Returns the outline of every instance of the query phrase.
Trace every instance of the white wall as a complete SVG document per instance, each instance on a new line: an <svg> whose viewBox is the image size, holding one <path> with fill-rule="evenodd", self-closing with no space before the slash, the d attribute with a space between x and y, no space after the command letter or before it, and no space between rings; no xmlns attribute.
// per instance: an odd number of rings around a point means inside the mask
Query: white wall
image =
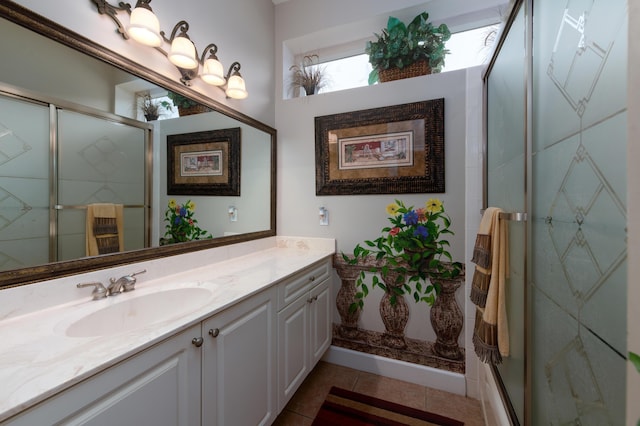
<svg viewBox="0 0 640 426"><path fill-rule="evenodd" d="M192 87L216 100L269 125L274 124L274 106L273 102L274 84L274 6L270 0L237 0L225 2L223 9L219 2L204 0L190 0L186 2L167 0L154 0L151 6L161 22L161 29L169 34L178 21L184 19L190 23L189 34L200 52L209 42L218 45L218 57L227 69L233 61L239 61L242 66L241 73L246 81L249 97L244 100L225 99L224 92L197 79ZM179 72L159 51L124 39L115 32L116 26L108 15L99 15L96 6L89 0L78 1L74 0L43 1L38 0L18 0L16 2L128 58L179 82ZM120 18L126 23L128 19L127 13L120 13ZM118 4L112 0L110 4Z"/></svg>

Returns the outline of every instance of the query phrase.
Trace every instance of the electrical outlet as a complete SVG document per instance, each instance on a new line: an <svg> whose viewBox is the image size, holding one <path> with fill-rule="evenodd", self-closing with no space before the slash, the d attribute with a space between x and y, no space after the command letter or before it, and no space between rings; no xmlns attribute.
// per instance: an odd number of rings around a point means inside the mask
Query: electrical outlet
<svg viewBox="0 0 640 426"><path fill-rule="evenodd" d="M319 224L322 226L328 226L329 224L329 215L328 210L324 207L320 207L319 210L319 215L320 219Z"/></svg>
<svg viewBox="0 0 640 426"><path fill-rule="evenodd" d="M228 211L229 218L230 222L237 222L238 216L237 208L234 206L229 206Z"/></svg>

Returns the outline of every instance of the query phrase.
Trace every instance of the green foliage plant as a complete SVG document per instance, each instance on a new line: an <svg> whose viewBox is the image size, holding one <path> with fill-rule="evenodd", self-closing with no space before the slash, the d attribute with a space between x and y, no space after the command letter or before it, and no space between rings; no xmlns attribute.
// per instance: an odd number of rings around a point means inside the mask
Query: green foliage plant
<svg viewBox="0 0 640 426"><path fill-rule="evenodd" d="M187 108L199 105L199 103L177 93L169 91L167 95L172 101L174 105L178 108Z"/></svg>
<svg viewBox="0 0 640 426"><path fill-rule="evenodd" d="M379 264L368 271L374 273L371 284L372 288L378 287L385 291L389 291L385 282L386 277L397 277L398 282L392 286L391 304L395 304L396 296L406 294L413 296L415 303L424 302L432 306L440 290L439 279L454 279L462 273L462 263L453 261L447 249L451 244L444 237L455 233L449 229L451 221L439 199L431 198L425 203L425 207L416 209L412 206L407 207L402 201L398 200L387 206L388 219L392 226L384 227L380 236L373 240L364 240L364 246L357 244L351 256L341 254L346 263L354 265L372 258ZM370 291L365 281L367 271L362 271L356 281L356 301L349 307L353 311L363 308L365 298Z"/></svg>
<svg viewBox="0 0 640 426"><path fill-rule="evenodd" d="M165 236L165 243L174 243L211 238L211 234L205 230L203 230L198 226L197 221L194 216L195 208L195 203L189 200L181 205L177 203L175 199L171 199L168 204L168 208L165 212L166 229Z"/></svg>
<svg viewBox="0 0 640 426"><path fill-rule="evenodd" d="M638 372L639 374L640 372L640 355L637 355L639 354L633 352L629 352L629 360L634 366ZM636 426L640 426L640 420L639 419Z"/></svg>
<svg viewBox="0 0 640 426"><path fill-rule="evenodd" d="M421 60L427 60L432 73L439 73L444 65L444 56L450 52L445 47L445 42L449 40L451 36L448 26L444 23L436 27L428 21L429 16L427 12L423 12L418 15L407 25L397 18L389 16L386 29L382 29L381 34L375 33L377 40L373 41L367 41L365 51L369 56L369 61L373 68L369 76L369 84L373 84L378 81L379 70L383 70L396 67L401 69Z"/></svg>

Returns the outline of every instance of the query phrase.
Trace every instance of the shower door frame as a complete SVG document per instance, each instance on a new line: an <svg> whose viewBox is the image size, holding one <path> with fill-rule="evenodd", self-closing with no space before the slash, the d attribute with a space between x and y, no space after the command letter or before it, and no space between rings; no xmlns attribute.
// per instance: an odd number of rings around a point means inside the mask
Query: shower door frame
<svg viewBox="0 0 640 426"><path fill-rule="evenodd" d="M153 170L152 166L153 158L153 125L86 106L63 100L3 83L0 83L0 95L10 98L41 105L49 108L49 251L49 262L58 262L57 218L58 211L67 208L79 208L79 206L59 206L58 201L58 110L62 109L123 125L139 128L144 131L144 205L134 207L142 207L144 211L144 247L151 247L151 217Z"/></svg>
<svg viewBox="0 0 640 426"><path fill-rule="evenodd" d="M524 373L523 382L524 418L519 419L501 375L496 365L490 364L489 368L506 411L511 425L520 426L520 420L526 425L531 424L531 394L532 390L531 375L531 363L528 356L532 338L531 327L532 310L530 289L528 284L531 274L529 258L531 251L531 222L527 219L532 200L532 192L530 187L532 182L532 153L533 131L531 127L533 110L532 100L533 86L532 80L533 62L532 54L533 42L532 32L533 26L532 12L533 8L533 0L514 0L510 5L508 16L503 29L500 34L488 65L483 75L483 107L482 184L482 202L483 210L489 207L488 196L488 82L489 76L520 9L524 7L525 47L525 61L523 78L524 84L524 102L525 106L523 139L524 145L524 195L524 209L522 219L525 225L524 258L524 302L523 306L524 324Z"/></svg>

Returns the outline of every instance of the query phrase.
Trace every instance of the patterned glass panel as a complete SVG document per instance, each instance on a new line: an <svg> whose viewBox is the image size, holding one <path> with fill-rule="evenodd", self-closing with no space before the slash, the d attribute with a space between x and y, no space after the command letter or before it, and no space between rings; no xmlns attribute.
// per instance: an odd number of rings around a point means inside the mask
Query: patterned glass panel
<svg viewBox="0 0 640 426"><path fill-rule="evenodd" d="M626 303L626 87L627 27L626 4L624 0L548 0L534 2L533 185L533 270L531 280L533 299L533 424L624 425L625 401Z"/></svg>
<svg viewBox="0 0 640 426"><path fill-rule="evenodd" d="M58 204L65 206L85 206L91 203L113 203L125 205L124 225L125 229L125 251L144 247L144 212L142 207L126 207L128 206L144 206L145 172L144 166L145 150L144 129L137 128L78 113L60 110L58 120L59 125L58 138L59 181ZM79 258L85 256L85 210L62 209L58 215L58 252L60 260Z"/></svg>
<svg viewBox="0 0 640 426"><path fill-rule="evenodd" d="M49 227L49 111L48 107L7 97L0 96L0 271L43 264L49 261L48 249Z"/></svg>

